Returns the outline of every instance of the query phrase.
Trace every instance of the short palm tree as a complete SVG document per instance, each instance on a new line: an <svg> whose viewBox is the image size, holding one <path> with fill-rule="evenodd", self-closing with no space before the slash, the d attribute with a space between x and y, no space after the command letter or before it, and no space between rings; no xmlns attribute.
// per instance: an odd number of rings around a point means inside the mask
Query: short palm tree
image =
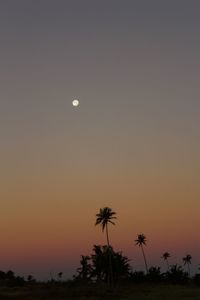
<svg viewBox="0 0 200 300"><path fill-rule="evenodd" d="M103 207L105 208L101 208L98 214L96 214L96 221L95 225L101 224L100 225L102 226L102 230L103 232L105 228L106 230L107 244L109 248L110 246L110 244L108 230L108 223L115 225L115 224L112 220L117 218L113 215L116 215L116 213L112 211L112 209L108 207Z"/></svg>
<svg viewBox="0 0 200 300"><path fill-rule="evenodd" d="M88 256L81 255L80 265L81 265L77 270L79 274L78 277L86 281L87 280L90 278L90 275L92 271L92 267L91 266L88 262L90 259L90 257Z"/></svg>
<svg viewBox="0 0 200 300"><path fill-rule="evenodd" d="M140 248L141 247L142 252L145 264L147 274L148 272L148 267L144 251L143 245L146 246L146 236L145 238L144 234L138 234L137 237L136 241L135 239L135 243L137 246L138 244Z"/></svg>
<svg viewBox="0 0 200 300"><path fill-rule="evenodd" d="M167 267L169 271L169 265L168 258L170 257L170 253L168 252L164 252L161 258L165 260L163 261L166 261Z"/></svg>
<svg viewBox="0 0 200 300"><path fill-rule="evenodd" d="M184 258L183 256L183 261L185 266L187 264L188 269L188 273L190 277L190 267L192 256L189 254L187 254Z"/></svg>

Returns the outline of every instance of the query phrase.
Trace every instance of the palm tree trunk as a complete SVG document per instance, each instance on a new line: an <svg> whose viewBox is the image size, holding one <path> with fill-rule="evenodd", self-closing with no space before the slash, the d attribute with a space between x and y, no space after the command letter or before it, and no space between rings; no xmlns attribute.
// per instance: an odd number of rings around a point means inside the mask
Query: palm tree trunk
<svg viewBox="0 0 200 300"><path fill-rule="evenodd" d="M107 242L108 248L110 248L110 244L109 240L108 229L107 222L106 225L106 232Z"/></svg>
<svg viewBox="0 0 200 300"><path fill-rule="evenodd" d="M107 243L109 254L109 267L108 280L108 284L112 286L113 282L113 277L112 266L111 253L110 244L108 232L108 226L106 222L106 231Z"/></svg>
<svg viewBox="0 0 200 300"><path fill-rule="evenodd" d="M141 245L141 247L144 259L146 270L147 274L148 272L148 268L146 259L143 247L143 245Z"/></svg>
<svg viewBox="0 0 200 300"><path fill-rule="evenodd" d="M188 274L190 278L190 267L189 263L187 263L188 267Z"/></svg>
<svg viewBox="0 0 200 300"><path fill-rule="evenodd" d="M167 266L168 272L169 270L169 264L168 259L166 259Z"/></svg>

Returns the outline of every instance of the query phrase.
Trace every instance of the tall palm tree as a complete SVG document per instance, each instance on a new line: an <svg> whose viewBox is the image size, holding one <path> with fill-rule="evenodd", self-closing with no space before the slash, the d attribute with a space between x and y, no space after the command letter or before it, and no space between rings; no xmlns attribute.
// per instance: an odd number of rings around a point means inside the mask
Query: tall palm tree
<svg viewBox="0 0 200 300"><path fill-rule="evenodd" d="M102 226L102 230L103 232L105 228L106 229L106 233L107 243L108 247L110 247L110 244L108 230L108 223L115 225L115 224L112 220L117 218L113 215L117 215L116 214L112 209L108 207L103 207L105 208L101 208L98 214L96 214L96 221L95 225L101 224L100 225Z"/></svg>
<svg viewBox="0 0 200 300"><path fill-rule="evenodd" d="M116 214L112 209L108 207L103 207L105 208L100 208L100 210L98 214L96 214L96 221L95 225L100 225L102 226L102 230L103 232L105 228L106 230L107 245L109 252L109 269L108 284L112 284L113 280L112 265L111 252L112 252L111 250L108 231L108 224L110 223L114 225L116 224L111 220L116 219Z"/></svg>
<svg viewBox="0 0 200 300"><path fill-rule="evenodd" d="M169 271L169 265L168 258L170 257L170 253L168 252L164 252L161 258L165 260L163 261L166 261L167 267Z"/></svg>
<svg viewBox="0 0 200 300"><path fill-rule="evenodd" d="M190 277L190 267L192 256L189 254L187 254L184 258L183 256L183 261L185 266L187 264L188 269L188 273Z"/></svg>
<svg viewBox="0 0 200 300"><path fill-rule="evenodd" d="M137 246L138 244L140 248L141 247L142 252L145 264L147 274L148 272L148 267L147 262L144 251L143 245L146 246L146 240L147 242L145 235L143 234L138 234L137 237L136 241L135 239L135 243Z"/></svg>

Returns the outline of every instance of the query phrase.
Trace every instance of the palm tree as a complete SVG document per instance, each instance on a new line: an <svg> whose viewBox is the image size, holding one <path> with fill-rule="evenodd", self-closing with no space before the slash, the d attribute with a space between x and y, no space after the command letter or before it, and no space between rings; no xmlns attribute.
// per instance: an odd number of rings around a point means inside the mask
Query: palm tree
<svg viewBox="0 0 200 300"><path fill-rule="evenodd" d="M185 266L187 264L188 269L188 273L190 277L190 267L192 256L189 254L187 254L184 258L183 256L183 261Z"/></svg>
<svg viewBox="0 0 200 300"><path fill-rule="evenodd" d="M115 225L115 224L112 220L117 218L114 216L116 213L112 211L112 209L108 207L103 207L105 208L101 208L98 214L96 214L96 221L95 225L101 224L100 225L102 226L102 230L103 232L105 228L106 230L107 244L109 248L110 246L110 244L108 232L108 223Z"/></svg>
<svg viewBox="0 0 200 300"><path fill-rule="evenodd" d="M144 234L138 234L137 237L136 241L135 239L135 243L137 246L138 244L140 248L141 247L142 252L145 264L147 274L148 272L148 268L146 259L143 246L144 244L146 247L146 236L145 238Z"/></svg>
<svg viewBox="0 0 200 300"><path fill-rule="evenodd" d="M165 260L163 261L166 261L167 267L169 271L169 264L168 259L170 256L169 252L164 252L161 258Z"/></svg>
<svg viewBox="0 0 200 300"><path fill-rule="evenodd" d="M126 256L122 255L122 252L116 252L111 248L111 245L109 249L107 245L99 246L101 245L94 245L93 252L95 253L91 255L92 263L92 278L96 278L97 282L102 281L106 281L108 282L110 274L110 253L112 254L111 258L113 279L115 279L115 281L119 281L121 279L128 278L130 270L129 260Z"/></svg>
<svg viewBox="0 0 200 300"><path fill-rule="evenodd" d="M103 268L104 270L104 264L103 253L102 246L100 245L94 245L93 250L94 254L91 255L92 263L94 268L93 272L93 276L96 276L97 282L101 281L103 279L104 275Z"/></svg>
<svg viewBox="0 0 200 300"><path fill-rule="evenodd" d="M100 208L100 210L98 214L96 214L96 221L95 225L100 225L102 226L102 230L103 232L105 228L106 230L107 245L109 252L109 267L110 273L108 277L108 284L112 283L113 279L112 268L111 251L112 250L110 246L109 236L108 231L108 224L110 223L114 225L116 224L111 220L116 219L116 218L114 215L116 214L112 209L108 207L103 207L105 208Z"/></svg>
<svg viewBox="0 0 200 300"><path fill-rule="evenodd" d="M90 260L90 257L88 256L81 255L80 265L81 265L77 270L79 274L78 277L84 280L85 281L89 280L92 269L91 265L87 262Z"/></svg>

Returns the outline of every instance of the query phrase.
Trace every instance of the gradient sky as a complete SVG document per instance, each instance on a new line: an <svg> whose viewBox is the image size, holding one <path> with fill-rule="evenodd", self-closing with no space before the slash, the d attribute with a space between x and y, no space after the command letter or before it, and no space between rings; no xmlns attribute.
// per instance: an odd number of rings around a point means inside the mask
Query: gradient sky
<svg viewBox="0 0 200 300"><path fill-rule="evenodd" d="M162 263L160 257L165 250L172 254L171 263L180 262L183 256L189 252L193 257L194 271L200 261L199 219L200 203L200 117L200 2L196 0L119 0L0 0L0 150L1 157L0 178L1 185L0 192L1 207L0 228L1 252L1 270L11 269L21 274L31 273L42 278L61 271L71 276L79 264L80 254L90 254L93 245L106 243L100 228L94 226L95 216L100 207L109 206L117 213L118 219L115 227L110 228L110 238L115 250L121 250L132 259L132 266L137 269L144 268L140 250L134 244L137 233L143 233L148 237L147 258L150 265ZM78 109L73 108L71 102L75 97L81 101Z"/></svg>

